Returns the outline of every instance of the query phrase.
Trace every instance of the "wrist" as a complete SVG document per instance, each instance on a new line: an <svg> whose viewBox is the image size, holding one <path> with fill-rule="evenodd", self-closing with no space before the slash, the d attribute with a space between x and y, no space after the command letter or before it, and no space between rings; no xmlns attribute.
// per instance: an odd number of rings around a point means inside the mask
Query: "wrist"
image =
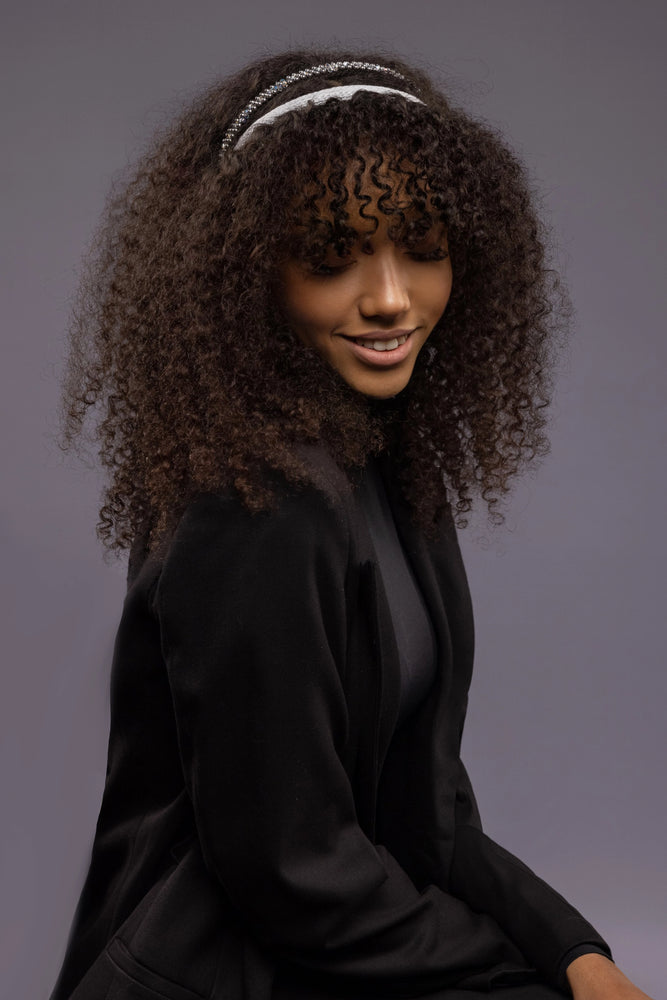
<svg viewBox="0 0 667 1000"><path fill-rule="evenodd" d="M560 960L556 976L558 985L565 993L570 993L570 988L566 973L567 969L575 959L588 954L597 954L608 958L612 957L608 947L603 947L604 942L597 943L592 941L586 942L585 941L572 947L564 954Z"/></svg>
<svg viewBox="0 0 667 1000"><path fill-rule="evenodd" d="M586 990L591 997L597 992L602 996L611 983L625 978L610 958L598 953L588 953L574 959L566 968L566 977L572 992Z"/></svg>

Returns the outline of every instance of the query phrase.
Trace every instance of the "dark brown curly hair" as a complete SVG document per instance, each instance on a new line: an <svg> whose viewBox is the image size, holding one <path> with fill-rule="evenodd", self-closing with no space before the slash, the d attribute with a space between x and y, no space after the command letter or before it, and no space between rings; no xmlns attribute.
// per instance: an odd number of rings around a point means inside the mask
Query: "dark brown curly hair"
<svg viewBox="0 0 667 1000"><path fill-rule="evenodd" d="M518 471L548 451L544 411L550 400L556 347L568 324L567 296L546 257L548 243L524 169L494 130L449 103L423 72L375 52L293 51L263 59L210 87L155 139L130 177L116 182L85 267L72 315L62 399L60 443L65 450L85 435L86 415L92 413L99 458L109 474L96 532L108 550L127 549L138 534L148 532L151 547L169 532L195 492L223 488L235 489L250 510L271 506L271 470L276 470L297 487L311 478L299 455L299 444L320 440L351 471L384 446L394 450L404 492L422 526L428 531L448 503L461 527L476 492L486 501L491 521L503 521L498 505ZM278 306L277 272L300 238L298 252L316 260L332 241L342 253L355 235L347 208L360 191L348 192L345 179L352 163L358 181L366 167L379 192L377 208L397 216L395 230L408 243L435 219L446 222L454 279L450 302L419 357L409 386L393 400L372 400L354 391L315 351L305 348L291 332ZM301 93L343 83L379 83L411 92L423 104L395 95L379 99L367 92L284 114L240 149L220 155L221 141L231 122L258 92L296 70L334 60L364 60L397 69L406 79L380 79L378 72L348 69L294 83L256 112L254 118ZM404 218L386 190L387 170L399 177L418 211Z"/></svg>

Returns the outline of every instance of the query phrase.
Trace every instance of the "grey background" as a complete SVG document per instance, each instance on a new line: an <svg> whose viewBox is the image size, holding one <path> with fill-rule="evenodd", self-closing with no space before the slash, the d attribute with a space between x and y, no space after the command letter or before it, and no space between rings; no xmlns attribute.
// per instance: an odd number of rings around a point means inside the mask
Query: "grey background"
<svg viewBox="0 0 667 1000"><path fill-rule="evenodd" d="M100 212L110 179L185 94L267 50L314 42L382 44L453 80L456 101L500 126L538 180L562 254L577 312L577 330L562 373L552 424L552 454L516 491L503 531L489 531L481 518L461 536L476 608L478 651L464 749L487 830L570 898L611 942L618 963L651 995L662 996L667 917L665 754L665 386L664 38L665 6L656 2L394 2L339 0L326 6L301 0L243 2L48 2L15 4L3 15L2 281L3 285L2 464L6 474L0 502L3 552L2 832L0 951L3 996L17 1000L45 998L53 985L87 864L104 778L108 718L107 673L124 590L125 563L106 565L94 535L99 475L61 457L52 444L65 321L80 255Z"/></svg>

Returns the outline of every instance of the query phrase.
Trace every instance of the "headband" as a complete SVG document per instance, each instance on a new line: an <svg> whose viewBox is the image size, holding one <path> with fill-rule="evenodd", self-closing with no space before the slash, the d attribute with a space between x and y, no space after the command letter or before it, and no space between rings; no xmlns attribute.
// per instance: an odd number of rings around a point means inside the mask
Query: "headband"
<svg viewBox="0 0 667 1000"><path fill-rule="evenodd" d="M239 137L234 147L236 149L241 148L258 126L268 124L285 114L300 107L322 104L332 99L349 100L357 91L364 91L382 94L398 94L414 102L423 103L420 99L409 93L393 88L359 84L354 85L337 86L301 95L268 111L249 126Z"/></svg>
<svg viewBox="0 0 667 1000"><path fill-rule="evenodd" d="M389 74L401 80L406 80L405 76L398 71L382 65L358 61L338 61L311 67L292 73L271 85L254 97L235 119L227 130L221 144L220 157L232 147L237 150L245 143L254 129L261 124L267 124L289 111L308 105L323 103L331 99L349 100L357 91L368 91L383 94L398 94L414 102L423 103L420 99L409 93L391 88L361 84L332 87L302 95L275 108L259 118L244 130L245 121L262 105L293 83L314 76L337 73L341 70L358 69Z"/></svg>

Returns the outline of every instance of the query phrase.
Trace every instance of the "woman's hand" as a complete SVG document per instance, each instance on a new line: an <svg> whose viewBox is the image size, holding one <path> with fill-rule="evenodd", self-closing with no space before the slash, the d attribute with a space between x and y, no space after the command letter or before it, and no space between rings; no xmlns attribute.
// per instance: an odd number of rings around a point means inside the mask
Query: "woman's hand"
<svg viewBox="0 0 667 1000"><path fill-rule="evenodd" d="M652 1000L648 996L631 982L614 963L602 955L592 953L578 957L567 967L566 974L575 1000Z"/></svg>

